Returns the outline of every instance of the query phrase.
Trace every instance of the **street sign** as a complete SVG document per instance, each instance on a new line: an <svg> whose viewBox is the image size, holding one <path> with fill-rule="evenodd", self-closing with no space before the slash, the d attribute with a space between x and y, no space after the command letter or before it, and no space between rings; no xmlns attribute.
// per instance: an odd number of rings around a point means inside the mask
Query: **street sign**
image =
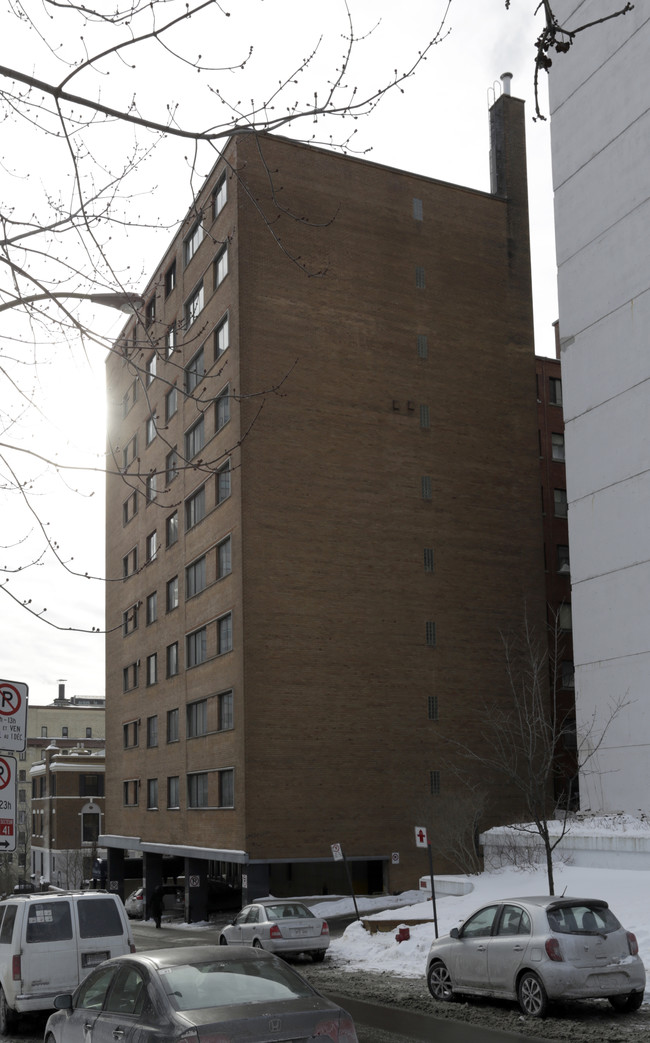
<svg viewBox="0 0 650 1043"><path fill-rule="evenodd" d="M25 683L1 680L0 685L0 750L15 751L24 751L26 746L26 727L28 692L28 687Z"/></svg>
<svg viewBox="0 0 650 1043"><path fill-rule="evenodd" d="M16 849L16 758L8 756L0 756L0 853L7 853Z"/></svg>
<svg viewBox="0 0 650 1043"><path fill-rule="evenodd" d="M343 861L344 859L341 843L336 843L331 845L332 856L335 861Z"/></svg>
<svg viewBox="0 0 650 1043"><path fill-rule="evenodd" d="M391 857L391 864L396 865L400 863L400 859L399 852L392 852Z"/></svg>
<svg viewBox="0 0 650 1043"><path fill-rule="evenodd" d="M415 827L415 838L417 847L427 847L427 832L426 827Z"/></svg>

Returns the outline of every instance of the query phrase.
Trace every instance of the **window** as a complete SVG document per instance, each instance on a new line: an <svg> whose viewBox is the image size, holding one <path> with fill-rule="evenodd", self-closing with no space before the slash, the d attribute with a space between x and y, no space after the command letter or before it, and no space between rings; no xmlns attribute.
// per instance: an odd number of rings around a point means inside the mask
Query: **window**
<svg viewBox="0 0 650 1043"><path fill-rule="evenodd" d="M427 335L421 334L417 334L417 353L419 358L424 359L428 358L428 339Z"/></svg>
<svg viewBox="0 0 650 1043"><path fill-rule="evenodd" d="M190 564L186 569L186 588L185 593L186 599L194 596L204 590L206 586L206 559L205 555Z"/></svg>
<svg viewBox="0 0 650 1043"><path fill-rule="evenodd" d="M146 682L147 686L151 686L157 683L157 653L153 653L147 657L146 666Z"/></svg>
<svg viewBox="0 0 650 1043"><path fill-rule="evenodd" d="M104 779L104 775L95 773L93 774L81 774L79 777L79 796L84 797L103 797L105 792Z"/></svg>
<svg viewBox="0 0 650 1043"><path fill-rule="evenodd" d="M218 730L230 730L234 727L233 706L233 692L231 690L218 695Z"/></svg>
<svg viewBox="0 0 650 1043"><path fill-rule="evenodd" d="M167 807L170 809L176 809L180 807L179 790L179 776L173 776L167 778Z"/></svg>
<svg viewBox="0 0 650 1043"><path fill-rule="evenodd" d="M231 537L228 537L219 543L217 549L217 558L218 578L222 578L231 573Z"/></svg>
<svg viewBox="0 0 650 1043"><path fill-rule="evenodd" d="M430 429L430 410L428 405L420 405L420 427L423 429Z"/></svg>
<svg viewBox="0 0 650 1043"><path fill-rule="evenodd" d="M87 844L96 844L100 830L100 816L98 812L92 812L83 810L81 815L82 821L82 843Z"/></svg>
<svg viewBox="0 0 650 1043"><path fill-rule="evenodd" d="M41 726L41 737L48 737L48 733L47 726Z"/></svg>
<svg viewBox="0 0 650 1043"><path fill-rule="evenodd" d="M137 514L138 506L138 501L137 492L134 491L123 504L123 524L125 525Z"/></svg>
<svg viewBox="0 0 650 1043"><path fill-rule="evenodd" d="M221 503L231 495L231 486L230 461L228 461L218 469L217 476L217 504Z"/></svg>
<svg viewBox="0 0 650 1043"><path fill-rule="evenodd" d="M192 359L185 368L185 389L188 394L191 394L201 382L205 374L204 350L202 347Z"/></svg>
<svg viewBox="0 0 650 1043"><path fill-rule="evenodd" d="M232 615L229 613L217 620L217 626L218 654L223 654L232 651Z"/></svg>
<svg viewBox="0 0 650 1043"><path fill-rule="evenodd" d="M184 262L186 266L196 253L203 240L203 235L202 216L193 226L190 232L184 241Z"/></svg>
<svg viewBox="0 0 650 1043"><path fill-rule="evenodd" d="M436 647L436 626L435 622L427 621L425 625L425 629L426 643L428 647Z"/></svg>
<svg viewBox="0 0 650 1043"><path fill-rule="evenodd" d="M156 418L154 413L146 419L146 444L150 445L155 438L157 433L156 424Z"/></svg>
<svg viewBox="0 0 650 1043"><path fill-rule="evenodd" d="M123 691L126 692L138 687L139 681L139 670L138 663L137 661L123 668Z"/></svg>
<svg viewBox="0 0 650 1043"><path fill-rule="evenodd" d="M567 494L565 489L554 489L554 512L556 517L566 518L568 515Z"/></svg>
<svg viewBox="0 0 650 1043"><path fill-rule="evenodd" d="M564 603L559 606L558 615L558 623L560 630L569 631L572 629L572 615L571 604Z"/></svg>
<svg viewBox="0 0 650 1043"><path fill-rule="evenodd" d="M570 570L569 549L568 545L557 545L557 572L564 575L570 575Z"/></svg>
<svg viewBox="0 0 650 1043"><path fill-rule="evenodd" d="M146 496L147 502L152 502L157 496L157 473L151 473L146 478Z"/></svg>
<svg viewBox="0 0 650 1043"><path fill-rule="evenodd" d="M145 310L145 322L147 327L151 325L155 321L156 313L156 302L155 297L152 297L149 302L146 303Z"/></svg>
<svg viewBox="0 0 650 1043"><path fill-rule="evenodd" d="M155 560L157 555L157 531L155 530L146 537L146 562L149 563Z"/></svg>
<svg viewBox="0 0 650 1043"><path fill-rule="evenodd" d="M207 700L205 699L192 703L187 706L187 738L195 737L207 734Z"/></svg>
<svg viewBox="0 0 650 1043"><path fill-rule="evenodd" d="M433 795L439 795L441 791L440 784L440 770L434 770L429 772L430 780L430 793Z"/></svg>
<svg viewBox="0 0 650 1043"><path fill-rule="evenodd" d="M439 720L438 703L438 696L428 696L428 718L431 720Z"/></svg>
<svg viewBox="0 0 650 1043"><path fill-rule="evenodd" d="M217 217L225 205L227 200L227 182L226 173L224 172L220 177L213 192L212 200L213 204L213 220Z"/></svg>
<svg viewBox="0 0 650 1043"><path fill-rule="evenodd" d="M153 381L156 375L157 363L157 356L155 352L149 359L146 364L145 371L145 384L148 388Z"/></svg>
<svg viewBox="0 0 650 1043"><path fill-rule="evenodd" d="M128 554L124 556L122 563L123 567L123 577L126 578L138 571L138 550L135 546Z"/></svg>
<svg viewBox="0 0 650 1043"><path fill-rule="evenodd" d="M207 657L207 629L203 627L187 636L187 667L191 668L206 661Z"/></svg>
<svg viewBox="0 0 650 1043"><path fill-rule="evenodd" d="M167 712L167 743L179 741L179 712L178 707Z"/></svg>
<svg viewBox="0 0 650 1043"><path fill-rule="evenodd" d="M434 572L434 552L433 548L424 548L424 568L425 572Z"/></svg>
<svg viewBox="0 0 650 1043"><path fill-rule="evenodd" d="M561 684L563 688L574 689L574 665L572 661L563 661L560 668L561 676Z"/></svg>
<svg viewBox="0 0 650 1043"><path fill-rule="evenodd" d="M179 671L178 642L175 642L166 647L166 664L167 678L172 677L177 675Z"/></svg>
<svg viewBox="0 0 650 1043"><path fill-rule="evenodd" d="M178 407L178 398L177 387L173 386L166 395L165 400L165 416L167 422L176 414Z"/></svg>
<svg viewBox="0 0 650 1043"><path fill-rule="evenodd" d="M139 603L136 603L124 612L123 611L122 624L122 632L123 636L126 636L134 631L138 628L138 621Z"/></svg>
<svg viewBox="0 0 650 1043"><path fill-rule="evenodd" d="M229 319L227 315L215 329L214 338L214 347L215 359L218 359L220 355L224 353L229 346Z"/></svg>
<svg viewBox="0 0 650 1043"><path fill-rule="evenodd" d="M228 253L227 244L225 244L217 256L214 263L214 283L215 289L222 283L228 273Z"/></svg>
<svg viewBox="0 0 650 1043"><path fill-rule="evenodd" d="M178 455L177 448L175 445L167 455L165 468L166 484L168 487L173 480L178 476Z"/></svg>
<svg viewBox="0 0 650 1043"><path fill-rule="evenodd" d="M196 319L202 310L204 305L204 295L203 282L194 290L191 296L187 301L185 305L185 328L189 329Z"/></svg>
<svg viewBox="0 0 650 1043"><path fill-rule="evenodd" d="M122 403L122 416L126 417L137 400L137 380L134 380L123 396Z"/></svg>
<svg viewBox="0 0 650 1043"><path fill-rule="evenodd" d="M208 776L207 772L202 772L189 775L187 776L188 788L188 807L193 808L208 807Z"/></svg>
<svg viewBox="0 0 650 1043"><path fill-rule="evenodd" d="M173 322L168 328L165 335L165 356L168 360L172 356L176 347L176 326Z"/></svg>
<svg viewBox="0 0 650 1043"><path fill-rule="evenodd" d="M157 778L147 780L147 809L158 809L158 782Z"/></svg>
<svg viewBox="0 0 650 1043"><path fill-rule="evenodd" d="M123 449L123 467L124 469L128 468L129 464L134 460L137 455L137 436L135 433Z"/></svg>
<svg viewBox="0 0 650 1043"><path fill-rule="evenodd" d="M219 431L230 419L230 402L229 387L227 387L217 396L216 403L216 430Z"/></svg>
<svg viewBox="0 0 650 1043"><path fill-rule="evenodd" d="M185 524L186 530L189 530L204 518L206 513L205 500L205 486L201 486L196 492L185 501Z"/></svg>
<svg viewBox="0 0 650 1043"><path fill-rule="evenodd" d="M204 417L203 416L185 433L185 455L187 460L191 459L199 453L205 444L205 432Z"/></svg>
<svg viewBox="0 0 650 1043"><path fill-rule="evenodd" d="M92 736L92 728L88 726L85 730L85 737L87 738L91 738Z"/></svg>
<svg viewBox="0 0 650 1043"><path fill-rule="evenodd" d="M218 807L234 807L234 769L226 769L218 772Z"/></svg>
<svg viewBox="0 0 650 1043"><path fill-rule="evenodd" d="M130 748L137 747L139 743L139 720L134 720L123 725L123 742L124 748Z"/></svg>
<svg viewBox="0 0 650 1043"><path fill-rule="evenodd" d="M174 289L176 285L176 261L174 260L166 271L164 280L165 292L165 297L168 297L169 295Z"/></svg>
<svg viewBox="0 0 650 1043"><path fill-rule="evenodd" d="M421 476L421 495L422 499L427 500L432 500L432 481L430 476Z"/></svg>
<svg viewBox="0 0 650 1043"><path fill-rule="evenodd" d="M422 200L417 198L413 198L413 217L415 220L422 221L423 219L423 204Z"/></svg>
<svg viewBox="0 0 650 1043"><path fill-rule="evenodd" d="M416 266L415 271L415 283L417 288L425 288L425 270L423 266Z"/></svg>
<svg viewBox="0 0 650 1043"><path fill-rule="evenodd" d="M178 512L174 511L166 520L166 545L169 547L176 543L178 539Z"/></svg>
<svg viewBox="0 0 650 1043"><path fill-rule="evenodd" d="M157 590L147 596L146 601L146 624L150 625L157 620Z"/></svg>
<svg viewBox="0 0 650 1043"><path fill-rule="evenodd" d="M565 448L564 435L560 433L551 433L552 451L552 460L564 462L565 458Z"/></svg>
<svg viewBox="0 0 650 1043"><path fill-rule="evenodd" d="M562 382L560 378L555 378L551 377L549 380L549 400L551 404L562 405L563 403L562 386Z"/></svg>
<svg viewBox="0 0 650 1043"><path fill-rule="evenodd" d="M125 806L137 806L139 798L139 785L138 780L123 781L123 802Z"/></svg>
<svg viewBox="0 0 650 1043"><path fill-rule="evenodd" d="M167 582L166 591L166 608L167 612L170 612L177 608L179 603L179 597L178 576L175 576Z"/></svg>
<svg viewBox="0 0 650 1043"><path fill-rule="evenodd" d="M147 748L158 747L158 716L155 715L147 718L146 726L147 744Z"/></svg>

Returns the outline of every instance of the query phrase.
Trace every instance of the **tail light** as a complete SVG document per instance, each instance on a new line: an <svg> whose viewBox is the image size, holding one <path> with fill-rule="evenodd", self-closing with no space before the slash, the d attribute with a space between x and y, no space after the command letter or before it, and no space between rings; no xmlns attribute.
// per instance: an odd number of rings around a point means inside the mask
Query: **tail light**
<svg viewBox="0 0 650 1043"><path fill-rule="evenodd" d="M352 1019L349 1015L342 1013L338 1021L338 1025L335 1021L325 1021L319 1022L314 1031L312 1038L324 1037L332 1043L358 1043L358 1039Z"/></svg>
<svg viewBox="0 0 650 1043"><path fill-rule="evenodd" d="M639 951L638 943L635 935L631 932L627 932L627 938L628 946L630 954L634 956L638 955Z"/></svg>
<svg viewBox="0 0 650 1043"><path fill-rule="evenodd" d="M358 1043L358 1039L352 1019L348 1014L341 1016L339 1027L339 1032L338 1043Z"/></svg>
<svg viewBox="0 0 650 1043"><path fill-rule="evenodd" d="M15 981L20 981L22 976L21 969L21 955L14 955L12 959L12 979Z"/></svg>
<svg viewBox="0 0 650 1043"><path fill-rule="evenodd" d="M329 929L328 925L326 921L323 921L322 926L321 932L321 936L325 935L329 935Z"/></svg>
<svg viewBox="0 0 650 1043"><path fill-rule="evenodd" d="M549 937L545 943L545 951L550 960L554 962L563 962L563 957L558 939L554 937Z"/></svg>
<svg viewBox="0 0 650 1043"><path fill-rule="evenodd" d="M136 947L134 943L130 941L129 946L130 953L135 953L136 951Z"/></svg>
<svg viewBox="0 0 650 1043"><path fill-rule="evenodd" d="M270 937L275 939L283 937L280 928L277 924L272 924L270 928Z"/></svg>

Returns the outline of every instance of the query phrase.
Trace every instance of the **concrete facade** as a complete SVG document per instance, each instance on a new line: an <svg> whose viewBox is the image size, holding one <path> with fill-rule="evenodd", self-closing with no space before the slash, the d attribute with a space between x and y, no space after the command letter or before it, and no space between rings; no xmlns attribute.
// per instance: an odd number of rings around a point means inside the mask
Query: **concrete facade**
<svg viewBox="0 0 650 1043"><path fill-rule="evenodd" d="M646 811L650 769L650 703L648 681L650 674L650 532L646 523L650 507L650 367L647 348L650 311L650 197L647 170L649 68L650 22L645 5L637 4L631 12L579 35L568 55L554 57L550 80L550 97L566 446L578 739L586 752L600 747L581 779L581 806L596 811ZM605 0L560 0L553 6L561 24L571 28L609 14L614 6Z"/></svg>
<svg viewBox="0 0 650 1043"><path fill-rule="evenodd" d="M481 738L473 708L507 691L498 631L520 618L525 601L533 623L546 622L534 381L523 102L503 95L492 108L492 194L478 192L277 138L237 136L230 141L146 289L146 315L129 323L107 365L110 420L108 443L116 471L108 480L107 576L124 581L107 583L107 845L117 867L121 851L171 857L189 850L214 875L241 874L247 894L345 889L342 865L332 861L331 844L341 843L359 889L411 888L423 871L412 831L423 815L451 814L456 783L445 737ZM513 795L488 780L488 825L514 814Z"/></svg>

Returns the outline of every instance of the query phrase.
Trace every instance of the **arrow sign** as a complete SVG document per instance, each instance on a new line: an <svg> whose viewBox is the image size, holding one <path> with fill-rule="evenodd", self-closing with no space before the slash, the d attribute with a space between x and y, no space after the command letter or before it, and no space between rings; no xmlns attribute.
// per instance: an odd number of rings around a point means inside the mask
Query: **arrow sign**
<svg viewBox="0 0 650 1043"><path fill-rule="evenodd" d="M416 846L426 848L428 843L427 838L427 832L426 827L415 827L415 834Z"/></svg>
<svg viewBox="0 0 650 1043"><path fill-rule="evenodd" d="M28 686L23 683L4 680L0 680L0 750L11 751L24 751L26 746L26 728L28 693Z"/></svg>

